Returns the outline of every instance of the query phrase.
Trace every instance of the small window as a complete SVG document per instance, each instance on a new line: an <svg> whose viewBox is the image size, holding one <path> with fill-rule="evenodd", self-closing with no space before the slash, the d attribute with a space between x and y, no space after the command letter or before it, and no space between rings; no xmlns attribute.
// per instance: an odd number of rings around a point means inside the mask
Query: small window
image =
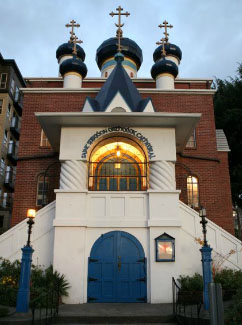
<svg viewBox="0 0 242 325"><path fill-rule="evenodd" d="M8 194L9 193L5 192L3 194L3 207L5 208L9 206L9 199Z"/></svg>
<svg viewBox="0 0 242 325"><path fill-rule="evenodd" d="M40 146L43 147L49 147L51 146L48 140L48 139L45 134L43 130L41 130L41 137Z"/></svg>
<svg viewBox="0 0 242 325"><path fill-rule="evenodd" d="M130 75L131 78L135 77L134 76L133 72L131 72Z"/></svg>
<svg viewBox="0 0 242 325"><path fill-rule="evenodd" d="M0 83L0 88L6 88L7 78L7 73L3 73L1 74Z"/></svg>
<svg viewBox="0 0 242 325"><path fill-rule="evenodd" d="M13 95L14 94L15 88L15 81L13 78L11 81L10 91Z"/></svg>
<svg viewBox="0 0 242 325"><path fill-rule="evenodd" d="M3 145L6 146L8 141L8 133L5 129L3 141Z"/></svg>
<svg viewBox="0 0 242 325"><path fill-rule="evenodd" d="M187 191L188 205L193 208L198 208L199 206L199 191L198 178L194 176L188 176L187 179Z"/></svg>
<svg viewBox="0 0 242 325"><path fill-rule="evenodd" d="M19 89L16 85L15 94L14 100L17 102L19 101L19 96L20 94Z"/></svg>
<svg viewBox="0 0 242 325"><path fill-rule="evenodd" d="M49 178L46 176L45 178L43 174L42 174L38 176L37 191L36 205L39 206L43 206L47 204L47 198L49 183Z"/></svg>
<svg viewBox="0 0 242 325"><path fill-rule="evenodd" d="M0 167L0 175L4 175L5 167L5 162L3 158L1 158Z"/></svg>
<svg viewBox="0 0 242 325"><path fill-rule="evenodd" d="M196 148L196 134L195 129L194 129L193 133L190 137L186 145L186 148Z"/></svg>
<svg viewBox="0 0 242 325"><path fill-rule="evenodd" d="M0 114L2 114L3 104L3 100L1 98L0 100Z"/></svg>
<svg viewBox="0 0 242 325"><path fill-rule="evenodd" d="M105 74L105 78L109 77L108 76L108 72L106 70Z"/></svg>
<svg viewBox="0 0 242 325"><path fill-rule="evenodd" d="M4 216L2 215L0 215L0 228L3 228L4 218Z"/></svg>
<svg viewBox="0 0 242 325"><path fill-rule="evenodd" d="M7 117L8 118L9 118L11 113L11 105L9 102L7 110L7 115L6 113Z"/></svg>

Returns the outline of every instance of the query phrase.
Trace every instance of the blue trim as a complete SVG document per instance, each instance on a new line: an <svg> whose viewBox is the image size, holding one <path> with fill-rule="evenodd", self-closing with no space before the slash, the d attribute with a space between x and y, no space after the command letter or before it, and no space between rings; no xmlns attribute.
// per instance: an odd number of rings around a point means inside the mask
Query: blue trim
<svg viewBox="0 0 242 325"><path fill-rule="evenodd" d="M31 267L32 259L32 255L34 251L31 246L25 246L22 250L22 254L21 269L19 285L18 293L17 297L16 312L21 313L27 313L29 308L30 285Z"/></svg>
<svg viewBox="0 0 242 325"><path fill-rule="evenodd" d="M116 65L116 61L115 60L111 60L103 64L102 69L102 71L108 67L110 66L114 66ZM136 65L131 62L127 60L123 60L125 61L122 61L122 65L130 66L130 67L136 71L137 71L137 69Z"/></svg>

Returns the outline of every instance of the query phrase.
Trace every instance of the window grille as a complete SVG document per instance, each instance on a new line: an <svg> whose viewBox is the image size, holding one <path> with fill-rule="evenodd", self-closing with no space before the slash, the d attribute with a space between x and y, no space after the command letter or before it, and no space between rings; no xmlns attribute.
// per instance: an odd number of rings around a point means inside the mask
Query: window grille
<svg viewBox="0 0 242 325"><path fill-rule="evenodd" d="M194 129L193 133L190 137L186 145L186 148L196 148L196 134L195 129Z"/></svg>
<svg viewBox="0 0 242 325"><path fill-rule="evenodd" d="M3 101L4 100L0 99L0 114L2 114L3 106Z"/></svg>
<svg viewBox="0 0 242 325"><path fill-rule="evenodd" d="M43 147L49 147L51 146L48 139L45 134L43 130L41 130L41 137L40 146Z"/></svg>
<svg viewBox="0 0 242 325"><path fill-rule="evenodd" d="M199 206L199 191L198 178L194 176L188 176L187 179L187 189L188 205L193 208L198 208Z"/></svg>
<svg viewBox="0 0 242 325"><path fill-rule="evenodd" d="M1 74L0 83L0 88L6 88L7 80L7 73L3 73Z"/></svg>
<svg viewBox="0 0 242 325"><path fill-rule="evenodd" d="M47 204L47 197L49 185L49 178L44 176L42 173L38 178L37 188L37 192L36 205L39 206L43 206Z"/></svg>

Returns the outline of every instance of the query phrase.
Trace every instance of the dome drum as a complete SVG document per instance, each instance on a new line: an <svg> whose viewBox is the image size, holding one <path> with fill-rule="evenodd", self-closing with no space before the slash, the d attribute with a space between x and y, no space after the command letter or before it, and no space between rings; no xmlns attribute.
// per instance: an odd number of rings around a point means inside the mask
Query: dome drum
<svg viewBox="0 0 242 325"><path fill-rule="evenodd" d="M116 64L114 57L117 52L117 38L113 37L115 38L110 38L102 43L97 50L96 55L96 61L101 72L103 77L107 77L111 72ZM142 64L143 59L142 50L135 42L128 38L122 38L121 41L122 53L126 59L123 64L128 74L132 77L136 77L137 72Z"/></svg>

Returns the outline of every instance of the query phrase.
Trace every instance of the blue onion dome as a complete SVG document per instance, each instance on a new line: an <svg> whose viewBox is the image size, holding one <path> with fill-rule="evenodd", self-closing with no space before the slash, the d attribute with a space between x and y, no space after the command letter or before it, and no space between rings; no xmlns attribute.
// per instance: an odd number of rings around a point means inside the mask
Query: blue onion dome
<svg viewBox="0 0 242 325"><path fill-rule="evenodd" d="M165 46L166 55L174 56L175 57L180 61L182 58L182 52L180 48L177 45L169 43L166 43ZM156 48L153 54L153 58L154 62L155 62L162 58L162 45L160 45L160 46Z"/></svg>
<svg viewBox="0 0 242 325"><path fill-rule="evenodd" d="M56 51L56 57L58 61L59 61L62 56L67 55L72 55L73 51L74 44L67 42L69 43L64 43L58 47L58 49ZM85 53L82 47L77 44L76 45L77 54L76 56L82 60L84 63L85 57Z"/></svg>
<svg viewBox="0 0 242 325"><path fill-rule="evenodd" d="M60 73L63 77L66 73L71 72L75 72L81 75L83 79L84 78L85 78L87 74L87 68L85 64L80 59L75 56L73 56L73 58L68 59L62 62L60 66Z"/></svg>
<svg viewBox="0 0 242 325"><path fill-rule="evenodd" d="M153 79L156 79L157 76L163 73L167 73L173 75L175 79L176 78L178 74L178 68L176 64L172 61L164 58L162 60L158 61L152 66L151 73Z"/></svg>
<svg viewBox="0 0 242 325"><path fill-rule="evenodd" d="M106 40L99 46L96 52L96 61L99 68L101 70L103 62L107 59L114 57L114 56L117 52L117 45L118 41L116 37L114 37ZM135 62L137 66L138 71L143 61L143 57L141 48L132 40L128 38L121 38L121 42L122 54L126 57L130 58L131 59Z"/></svg>

